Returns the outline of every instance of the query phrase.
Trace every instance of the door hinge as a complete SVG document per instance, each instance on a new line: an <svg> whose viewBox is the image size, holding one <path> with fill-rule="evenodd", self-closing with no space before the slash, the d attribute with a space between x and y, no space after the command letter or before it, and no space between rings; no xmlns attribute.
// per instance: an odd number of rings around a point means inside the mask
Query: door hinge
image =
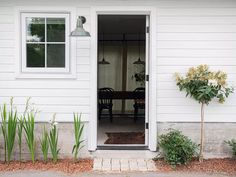
<svg viewBox="0 0 236 177"><path fill-rule="evenodd" d="M145 129L149 129L149 123L145 123Z"/></svg>
<svg viewBox="0 0 236 177"><path fill-rule="evenodd" d="M148 25L146 28L146 33L149 33L150 31L150 27Z"/></svg>
<svg viewBox="0 0 236 177"><path fill-rule="evenodd" d="M145 78L146 81L149 81L149 75L146 75Z"/></svg>

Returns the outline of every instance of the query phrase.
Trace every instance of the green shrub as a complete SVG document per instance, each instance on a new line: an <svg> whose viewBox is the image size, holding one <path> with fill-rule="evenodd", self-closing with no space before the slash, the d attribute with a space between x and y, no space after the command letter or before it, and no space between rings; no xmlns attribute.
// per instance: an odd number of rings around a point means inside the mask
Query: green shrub
<svg viewBox="0 0 236 177"><path fill-rule="evenodd" d="M177 165L186 164L197 154L198 146L194 143L187 137L183 135L181 131L171 129L167 134L164 134L159 137L160 138L159 145L162 151L164 158L165 161L171 165L175 167Z"/></svg>
<svg viewBox="0 0 236 177"><path fill-rule="evenodd" d="M75 141L75 145L73 147L72 152L74 155L74 159L76 162L78 154L78 153L80 149L84 147L82 144L82 142L85 140L81 140L82 133L84 128L84 125L82 125L81 120L81 114L79 118L78 114L74 114L74 125Z"/></svg>
<svg viewBox="0 0 236 177"><path fill-rule="evenodd" d="M49 143L48 138L48 133L45 127L44 127L41 139L40 138L41 150L43 154L44 163L45 162L47 162L48 158Z"/></svg>
<svg viewBox="0 0 236 177"><path fill-rule="evenodd" d="M236 140L234 139L227 141L224 142L227 144L231 147L233 152L233 156L236 157Z"/></svg>

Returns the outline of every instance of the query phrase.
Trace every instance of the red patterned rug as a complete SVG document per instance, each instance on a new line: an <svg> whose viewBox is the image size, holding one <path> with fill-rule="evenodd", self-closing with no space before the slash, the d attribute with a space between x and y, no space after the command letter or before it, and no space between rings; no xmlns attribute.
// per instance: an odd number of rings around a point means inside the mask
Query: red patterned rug
<svg viewBox="0 0 236 177"><path fill-rule="evenodd" d="M145 144L145 133L143 132L108 132L110 133L106 133L108 137L108 138L105 142L104 144Z"/></svg>

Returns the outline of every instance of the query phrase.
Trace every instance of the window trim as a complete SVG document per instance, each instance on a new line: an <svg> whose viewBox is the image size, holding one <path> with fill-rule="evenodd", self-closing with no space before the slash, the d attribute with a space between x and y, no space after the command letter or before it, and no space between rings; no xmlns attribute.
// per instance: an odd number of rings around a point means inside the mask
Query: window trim
<svg viewBox="0 0 236 177"><path fill-rule="evenodd" d="M56 73L54 72L61 73L68 73L70 68L69 69L70 62L69 57L70 59L69 47L70 49L70 44L69 33L70 29L69 24L69 19L70 17L68 13L27 13L23 12L22 14L21 12L21 25L22 31L21 35L22 35L21 39L22 44L21 45L22 49L22 54L21 58L22 58L21 62L21 66L22 72L30 72L28 73L37 72L49 72ZM43 18L65 18L65 42L62 43L65 44L65 66L64 68L54 67L50 68L44 67L46 68L40 67L27 67L26 64L27 66L26 60L27 62L26 49L27 44L26 37L27 30L26 27L26 18L29 18L27 17L32 17L32 18L36 17ZM48 45L47 44L50 42L45 42L47 41L41 43ZM38 42L32 42L36 44ZM45 30L46 28L46 23L45 25Z"/></svg>
<svg viewBox="0 0 236 177"><path fill-rule="evenodd" d="M14 7L15 11L14 20L15 29L14 34L15 32L15 78L18 79L75 79L77 78L76 71L76 67L77 63L76 58L76 39L71 37L69 43L70 41L69 54L70 54L69 61L70 61L69 66L69 72L61 72L55 71L55 70L50 72L46 71L40 72L35 71L33 72L23 72L22 69L22 38L21 40L22 35L21 14L24 13L43 13L48 14L52 13L59 14L69 14L70 18L69 19L69 29L74 29L76 26L76 19L77 15L76 12L76 7L68 6L64 6L62 7L56 6L52 8L49 6L16 6Z"/></svg>

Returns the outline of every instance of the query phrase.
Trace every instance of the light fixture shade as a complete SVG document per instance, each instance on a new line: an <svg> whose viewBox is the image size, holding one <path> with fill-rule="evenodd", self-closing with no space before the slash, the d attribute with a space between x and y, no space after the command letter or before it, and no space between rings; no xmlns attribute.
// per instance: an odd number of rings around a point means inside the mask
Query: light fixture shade
<svg viewBox="0 0 236 177"><path fill-rule="evenodd" d="M145 62L143 61L139 58L138 60L133 63L134 64L141 64L145 65Z"/></svg>
<svg viewBox="0 0 236 177"><path fill-rule="evenodd" d="M111 64L103 58L102 60L97 63L104 65Z"/></svg>
<svg viewBox="0 0 236 177"><path fill-rule="evenodd" d="M90 33L84 30L86 29L83 28L83 24L86 22L86 18L82 16L79 16L77 20L77 25L75 30L71 32L70 37L89 37L90 35Z"/></svg>

